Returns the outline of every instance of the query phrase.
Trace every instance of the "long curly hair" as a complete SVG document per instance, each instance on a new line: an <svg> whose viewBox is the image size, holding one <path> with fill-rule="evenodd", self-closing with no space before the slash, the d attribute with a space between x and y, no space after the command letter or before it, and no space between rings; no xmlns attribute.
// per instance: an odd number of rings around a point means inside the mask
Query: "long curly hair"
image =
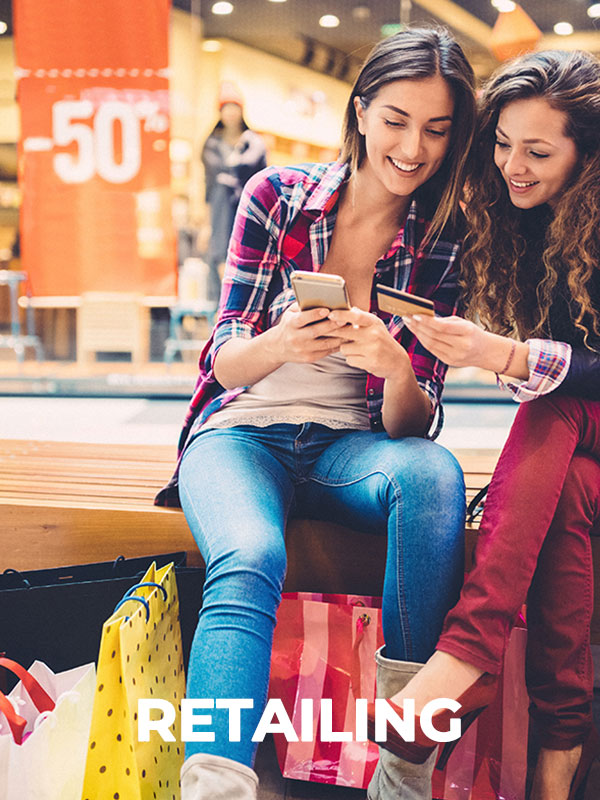
<svg viewBox="0 0 600 800"><path fill-rule="evenodd" d="M592 305L590 288L594 272L600 265L600 62L591 54L583 52L545 51L524 56L500 68L491 78L483 90L466 191L466 214L469 228L463 248L461 284L467 315L472 318L478 315L485 327L498 333L526 337L549 334L549 309L557 295L557 285L564 285L568 294L571 320L588 347L588 336L600 337L600 314ZM542 98L566 116L565 134L575 142L578 156L577 164L551 216L547 207L524 211L517 208L511 203L505 182L494 163L495 132L500 112L508 103L529 98Z"/></svg>

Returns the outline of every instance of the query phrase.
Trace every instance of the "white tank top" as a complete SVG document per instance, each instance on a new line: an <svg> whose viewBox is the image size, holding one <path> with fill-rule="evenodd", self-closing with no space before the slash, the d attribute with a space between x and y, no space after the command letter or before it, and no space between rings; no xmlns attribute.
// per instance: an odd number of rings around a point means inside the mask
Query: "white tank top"
<svg viewBox="0 0 600 800"><path fill-rule="evenodd" d="M301 424L305 422L316 422L332 428L369 429L369 418L366 403L366 386L367 374L365 370L348 365L344 356L337 352L311 364L286 363L253 385L210 416L202 425L202 429L230 427L240 425L252 425L260 427L281 423Z"/></svg>

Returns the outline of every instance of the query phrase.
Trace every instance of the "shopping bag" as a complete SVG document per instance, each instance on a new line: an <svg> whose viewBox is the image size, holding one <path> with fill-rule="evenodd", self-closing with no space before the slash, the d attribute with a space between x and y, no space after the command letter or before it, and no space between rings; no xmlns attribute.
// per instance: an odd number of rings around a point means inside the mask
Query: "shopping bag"
<svg viewBox="0 0 600 800"><path fill-rule="evenodd" d="M373 699L375 691L375 650L384 643L381 628L381 598L352 595L290 593L284 595L278 612L273 647L269 697L281 699L296 731L300 731L301 699L311 698L314 702L315 715L312 741L289 742L281 733L274 736L277 755L282 774L288 778L355 787L367 787L378 759L378 747L370 742L322 742L319 733L319 703L322 698L332 698L333 731L355 731L355 698Z"/></svg>
<svg viewBox="0 0 600 800"><path fill-rule="evenodd" d="M185 665L197 622L202 599L205 569L186 566L186 553L182 551L158 556L128 559L119 556L115 561L22 572L7 569L0 577L0 650L21 664L30 664L36 659L44 662L57 673L85 663L96 661L103 624L110 610L114 607L136 578L140 580L154 560L159 566L175 562L181 610L181 623Z"/></svg>
<svg viewBox="0 0 600 800"><path fill-rule="evenodd" d="M528 709L529 701L524 679L527 632L524 627L514 627L505 656L499 691L495 699L463 736L449 759L444 771L435 770L433 777L433 797L442 800L524 800L527 768L527 748L529 721Z"/></svg>
<svg viewBox="0 0 600 800"><path fill-rule="evenodd" d="M6 713L0 713L0 799L5 800L80 800L81 796L95 685L95 667L93 663L57 674L41 662L35 661L27 672L18 670L21 679L6 698L0 696L0 708ZM13 662L0 658L0 665L15 666Z"/></svg>
<svg viewBox="0 0 600 800"><path fill-rule="evenodd" d="M316 708L319 697L332 698L335 730L353 731L354 698L359 697L372 701L375 696L375 650L382 644L380 598L299 593L284 595L278 614L274 639L269 696L281 699L296 730L300 730L301 698L314 698ZM462 737L443 771L435 769L432 783L433 797L439 800L525 800L525 790L528 723L528 698L524 680L524 663L527 632L518 626L512 632L505 658L504 668L497 697ZM313 742L289 742L281 733L274 736L278 760L283 777L366 789L378 760L378 749L373 743L353 742L333 743L320 741L316 723ZM361 638L358 649L360 656L360 691L353 689L359 683L353 675L357 638ZM369 623L361 634L361 615L369 615Z"/></svg>
<svg viewBox="0 0 600 800"><path fill-rule="evenodd" d="M103 626L98 665L97 681L85 771L83 800L106 800L111 797L126 800L172 800L179 797L179 773L183 760L183 746L179 741L165 742L156 734L147 742L137 740L138 699L159 699L168 701L179 711L185 688L185 684L179 621L179 605L174 565L170 564L157 570L153 563L136 587L133 597L129 591ZM171 732L178 739L179 731L172 725Z"/></svg>

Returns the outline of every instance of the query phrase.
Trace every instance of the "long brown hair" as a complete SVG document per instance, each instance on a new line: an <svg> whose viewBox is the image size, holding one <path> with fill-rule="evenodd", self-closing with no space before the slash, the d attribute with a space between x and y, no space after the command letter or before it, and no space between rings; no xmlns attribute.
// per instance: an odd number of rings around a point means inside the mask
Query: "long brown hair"
<svg viewBox="0 0 600 800"><path fill-rule="evenodd" d="M583 52L547 51L524 56L504 66L493 75L483 91L468 184L466 214L469 225L462 256L461 284L469 317L478 315L485 326L496 332L521 336L547 335L549 312L560 280L567 286L573 326L582 333L586 345L590 334L600 335L600 314L593 308L589 290L600 255L600 63L592 54ZM522 211L511 203L506 185L493 160L498 118L503 107L515 100L542 98L566 116L565 134L577 145L578 162L550 218L543 208ZM536 213L542 227L535 247Z"/></svg>
<svg viewBox="0 0 600 800"><path fill-rule="evenodd" d="M416 193L425 201L432 216L432 222L427 235L427 242L437 238L448 223L455 226L460 216L460 199L466 174L466 165L476 119L476 107L474 95L474 77L472 69L459 45L446 30L439 28L413 28L402 31L379 42L368 56L355 82L346 108L343 131L342 160L349 164L352 171L357 170L366 155L364 136L360 135L353 99L358 96L366 109L385 84L398 80L416 80L439 75L448 82L454 97L454 110L449 147L441 168Z"/></svg>

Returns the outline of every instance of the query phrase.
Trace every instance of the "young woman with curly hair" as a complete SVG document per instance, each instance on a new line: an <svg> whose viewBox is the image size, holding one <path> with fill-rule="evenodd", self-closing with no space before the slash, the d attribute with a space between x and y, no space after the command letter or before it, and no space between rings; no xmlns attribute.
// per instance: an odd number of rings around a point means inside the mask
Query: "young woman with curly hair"
<svg viewBox="0 0 600 800"><path fill-rule="evenodd" d="M505 384L521 404L492 480L478 537L475 564L464 585L459 602L448 615L434 655L393 702L414 696L418 710L429 700L441 696L460 700L464 727L493 697L511 627L524 601L528 602L527 680L532 714L540 725L542 746L533 785L535 800L563 800L582 795L587 772L600 744L593 725L591 703L593 687L589 634L594 598L590 535L600 533L600 62L588 53L551 51L525 56L498 70L484 90L474 148L467 213L470 230L465 241L461 279L469 318L481 317L485 330L467 319L413 317L405 322L425 347L451 366L474 365L506 376ZM394 742L388 745L409 760L421 761L435 745L420 732L415 743Z"/></svg>

